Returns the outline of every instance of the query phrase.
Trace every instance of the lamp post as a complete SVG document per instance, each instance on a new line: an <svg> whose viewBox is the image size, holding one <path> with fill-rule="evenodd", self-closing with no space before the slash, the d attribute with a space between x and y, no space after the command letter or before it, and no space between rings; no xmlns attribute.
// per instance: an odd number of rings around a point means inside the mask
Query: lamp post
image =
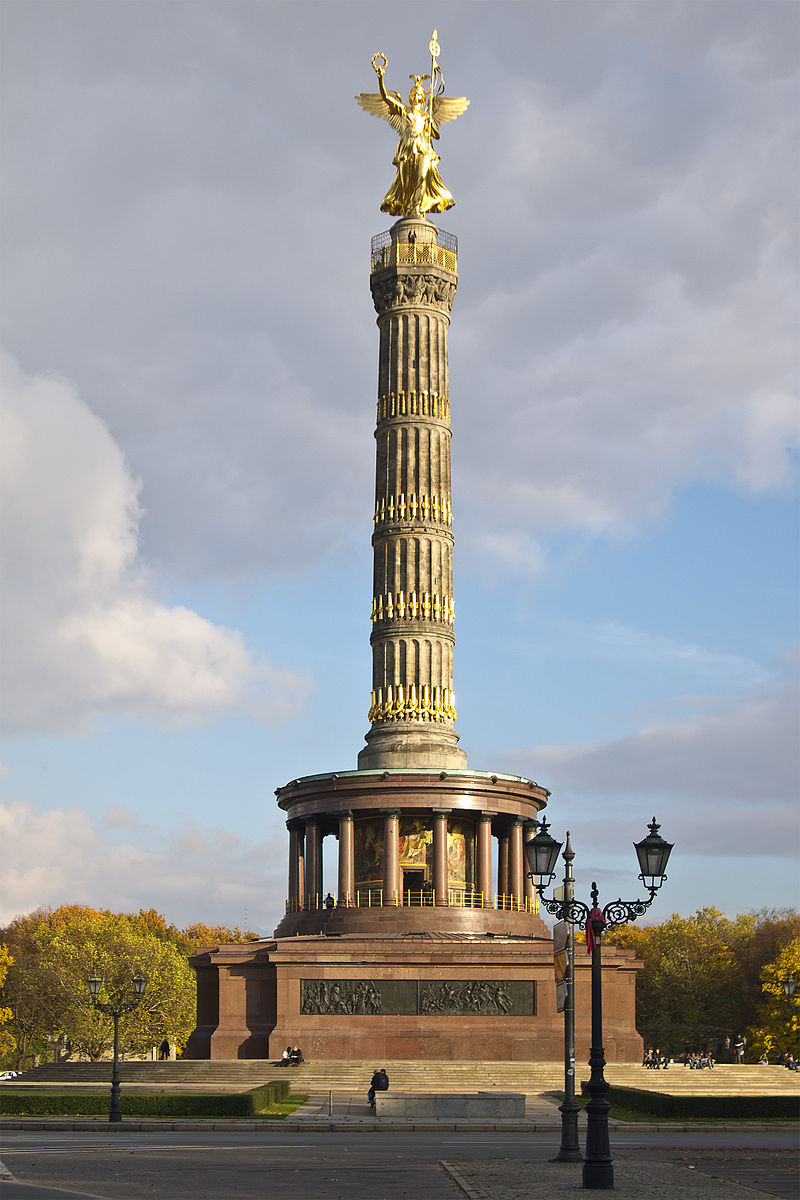
<svg viewBox="0 0 800 1200"><path fill-rule="evenodd" d="M547 912L572 924L585 924L588 946L592 956L591 977L591 1046L589 1064L591 1071L588 1089L586 1150L583 1169L583 1187L591 1189L613 1189L613 1162L610 1152L608 1121L609 1104L605 1097L609 1086L602 1073L605 1063L603 1044L601 938L606 930L634 920L645 913L666 878L666 867L673 844L668 843L658 834L659 826L653 817L647 837L634 844L640 868L639 877L650 894L648 899L631 901L615 900L600 909L596 882L591 887L591 907L564 894L564 900L546 899L543 894L555 875L555 866L562 844L549 836L547 822L543 820L540 832L526 846L529 872ZM562 1111L562 1149L567 1135L564 1128L566 1116Z"/></svg>
<svg viewBox="0 0 800 1200"><path fill-rule="evenodd" d="M122 1120L120 1099L119 1056L119 1017L133 1011L142 1000L146 986L146 981L140 971L133 978L134 996L128 1000L119 999L115 1002L107 1003L98 999L103 983L95 970L87 982L93 1005L99 1011L112 1017L114 1028L113 1059L109 1123L116 1123Z"/></svg>
<svg viewBox="0 0 800 1200"><path fill-rule="evenodd" d="M566 921L566 966L564 1006L564 1053L565 1067L564 1102L558 1107L561 1114L561 1143L554 1161L575 1163L583 1161L579 1146L578 1125L578 1116L580 1109L575 1097L575 1040L574 977L574 924ZM568 907L574 900L574 881L572 865L574 856L568 831L566 845L562 856L565 863L562 896L564 904Z"/></svg>
<svg viewBox="0 0 800 1200"><path fill-rule="evenodd" d="M794 1008L794 1002L796 994L797 984L797 980L792 971L782 980L782 984L785 996L791 1008ZM791 1017L789 1026L791 1034L795 1032L791 1027L793 1016ZM798 1061L795 1061L794 1069L799 1070ZM796 1039L790 1038L790 1044Z"/></svg>

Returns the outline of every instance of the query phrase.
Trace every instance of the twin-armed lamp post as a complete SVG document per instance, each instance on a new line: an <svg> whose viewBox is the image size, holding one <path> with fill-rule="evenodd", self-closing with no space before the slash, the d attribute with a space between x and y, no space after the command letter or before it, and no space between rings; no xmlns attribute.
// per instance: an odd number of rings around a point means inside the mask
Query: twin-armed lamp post
<svg viewBox="0 0 800 1200"><path fill-rule="evenodd" d="M112 1003L101 1002L98 998L103 982L95 971L87 982L93 1005L99 1011L112 1017L114 1026L113 1061L109 1123L121 1122L122 1118L120 1099L119 1056L119 1020L121 1015L131 1012L138 1006L142 999L146 988L146 980L139 971L133 978L133 996L130 1000L118 999Z"/></svg>
<svg viewBox="0 0 800 1200"><path fill-rule="evenodd" d="M610 1189L614 1187L613 1162L610 1152L608 1121L609 1102L604 1098L609 1086L602 1073L605 1063L603 1044L602 1013L601 936L604 931L634 920L645 913L666 878L666 867L673 844L668 843L658 834L659 826L653 818L648 835L640 842L634 844L640 867L639 877L650 894L647 900L624 901L618 898L600 909L596 882L591 887L592 908L572 897L570 888L565 887L564 899L546 899L543 894L555 875L555 867L562 844L551 837L545 819L538 834L525 848L529 871L546 911L571 925L585 925L588 947L592 956L591 979L591 1046L589 1064L591 1072L588 1088L586 1150L583 1168L583 1188ZM576 1161L577 1131L574 1091L571 1111L568 1088L562 1115L562 1146L558 1157L559 1161ZM569 858L567 873L571 881L571 850L568 839Z"/></svg>

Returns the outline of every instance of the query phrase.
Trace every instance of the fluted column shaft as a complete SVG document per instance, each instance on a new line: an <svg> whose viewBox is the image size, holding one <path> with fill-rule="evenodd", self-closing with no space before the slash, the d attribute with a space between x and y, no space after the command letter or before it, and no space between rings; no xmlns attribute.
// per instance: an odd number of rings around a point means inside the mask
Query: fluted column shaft
<svg viewBox="0 0 800 1200"><path fill-rule="evenodd" d="M372 276L371 284L380 333L374 534L374 558L371 638L373 663L368 745L359 756L359 766L466 766L466 756L457 747L453 685L454 618L449 394L447 333L457 281L455 251L448 255L437 244L438 229L425 219L405 218L390 230L391 252Z"/></svg>

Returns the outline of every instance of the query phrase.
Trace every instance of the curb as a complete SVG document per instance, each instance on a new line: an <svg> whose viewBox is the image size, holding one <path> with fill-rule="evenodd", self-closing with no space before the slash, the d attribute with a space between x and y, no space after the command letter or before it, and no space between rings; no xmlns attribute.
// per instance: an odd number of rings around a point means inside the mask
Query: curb
<svg viewBox="0 0 800 1200"><path fill-rule="evenodd" d="M450 1163L440 1159L440 1164L445 1172L469 1200L481 1200L481 1196L466 1181L458 1170Z"/></svg>
<svg viewBox="0 0 800 1200"><path fill-rule="evenodd" d="M482 1122L426 1121L349 1121L338 1119L313 1121L200 1120L145 1119L125 1118L122 1122L113 1124L99 1118L74 1119L21 1117L16 1119L0 1119L0 1130L7 1131L99 1132L103 1133L146 1132L189 1132L202 1131L259 1132L280 1131L298 1133L325 1133L457 1132L472 1133L488 1132L529 1134L536 1133L561 1134L561 1123ZM616 1122L612 1130L629 1132L635 1130L657 1134L700 1132L769 1132L781 1129L795 1130L795 1122L772 1122L768 1124L745 1121L726 1125L693 1123L650 1124Z"/></svg>

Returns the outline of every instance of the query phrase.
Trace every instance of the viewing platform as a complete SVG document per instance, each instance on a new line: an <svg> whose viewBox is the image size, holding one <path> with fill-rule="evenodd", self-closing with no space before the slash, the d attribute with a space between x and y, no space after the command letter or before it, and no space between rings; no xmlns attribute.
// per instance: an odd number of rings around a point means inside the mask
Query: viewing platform
<svg viewBox="0 0 800 1200"><path fill-rule="evenodd" d="M457 275L457 253L458 241L456 236L441 230L430 223L431 240L423 240L418 236L416 241L405 241L393 240L390 230L374 236L371 243L371 273L393 266L436 266Z"/></svg>

